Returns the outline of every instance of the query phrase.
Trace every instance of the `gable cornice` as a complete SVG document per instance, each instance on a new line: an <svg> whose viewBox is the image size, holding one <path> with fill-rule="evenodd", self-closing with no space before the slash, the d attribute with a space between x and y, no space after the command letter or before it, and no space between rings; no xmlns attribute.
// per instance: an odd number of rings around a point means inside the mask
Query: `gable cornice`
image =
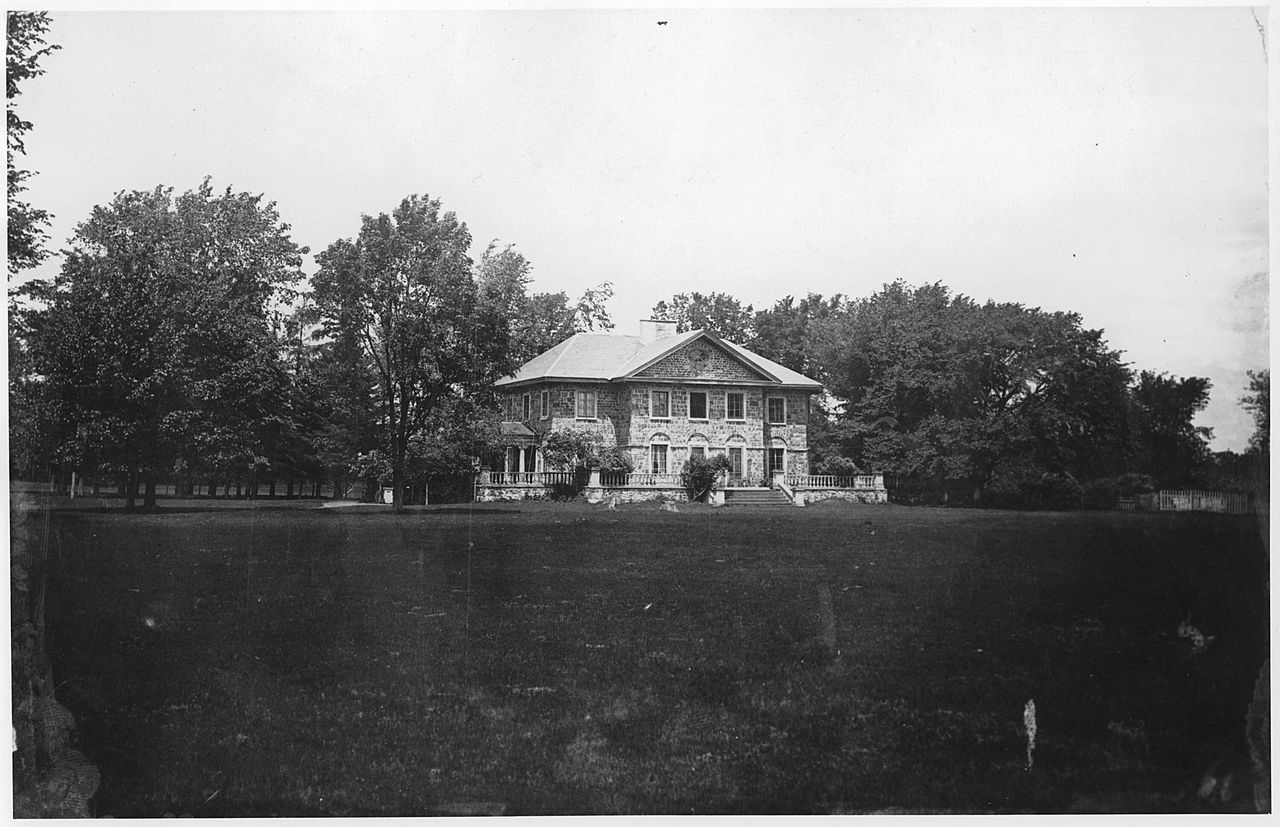
<svg viewBox="0 0 1280 827"><path fill-rule="evenodd" d="M782 384L779 378L752 361L745 358L734 348L729 346L724 340L707 330L702 330L698 334L683 341L674 343L669 347L662 350L645 362L624 374L612 377L612 381L638 379L637 374L645 370L680 349L687 347L700 340L706 339L718 346L721 351L749 369L762 376L769 382L776 384Z"/></svg>

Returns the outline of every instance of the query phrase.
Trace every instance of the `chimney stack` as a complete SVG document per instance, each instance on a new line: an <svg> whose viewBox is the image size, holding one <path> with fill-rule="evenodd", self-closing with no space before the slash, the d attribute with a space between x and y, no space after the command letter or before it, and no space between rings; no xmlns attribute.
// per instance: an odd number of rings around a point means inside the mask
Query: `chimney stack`
<svg viewBox="0 0 1280 827"><path fill-rule="evenodd" d="M647 319L640 320L639 337L642 344L646 345L659 338L676 335L677 331L677 323L674 321Z"/></svg>

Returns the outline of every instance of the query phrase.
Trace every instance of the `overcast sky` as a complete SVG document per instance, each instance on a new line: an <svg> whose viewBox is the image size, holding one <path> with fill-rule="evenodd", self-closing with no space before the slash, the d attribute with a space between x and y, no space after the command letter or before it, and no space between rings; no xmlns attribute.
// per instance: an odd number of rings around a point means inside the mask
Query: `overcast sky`
<svg viewBox="0 0 1280 827"><path fill-rule="evenodd" d="M53 244L59 248L92 208L122 189L193 188L208 174L216 187L265 193L313 252L357 232L360 214L389 211L408 193L429 193L469 225L479 254L491 238L513 243L534 263L534 290L578 293L605 279L616 286L611 310L620 332L631 332L657 301L684 291L726 291L761 310L787 294L869 295L887 281L943 282L957 293L1079 313L1136 367L1212 378L1214 399L1200 423L1216 428L1215 449L1243 449L1253 426L1238 405L1249 369L1267 368L1268 186L1266 7L1132 9L801 9L766 11L270 12L54 12L51 39L64 47L43 62L48 74L24 85L17 111L35 124L27 140L32 202L54 213Z"/></svg>

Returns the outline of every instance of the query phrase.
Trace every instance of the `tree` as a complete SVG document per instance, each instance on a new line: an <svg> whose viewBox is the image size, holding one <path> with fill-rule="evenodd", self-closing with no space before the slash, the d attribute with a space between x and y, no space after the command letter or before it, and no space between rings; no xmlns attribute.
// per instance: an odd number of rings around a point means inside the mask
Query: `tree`
<svg viewBox="0 0 1280 827"><path fill-rule="evenodd" d="M526 297L512 319L514 362L518 365L558 344L577 333L613 329L614 325L605 305L614 293L611 283L603 282L587 291L575 302L571 303L567 293L535 293Z"/></svg>
<svg viewBox="0 0 1280 827"><path fill-rule="evenodd" d="M46 12L12 12L7 13L7 102L8 265L10 278L23 269L34 267L47 257L45 228L50 217L46 211L37 208L18 197L27 189L24 183L34 173L16 168L15 155L25 154L24 136L32 127L32 123L20 118L13 102L21 94L20 85L25 81L44 74L39 62L61 46L46 43L45 37L49 27L49 18Z"/></svg>
<svg viewBox="0 0 1280 827"><path fill-rule="evenodd" d="M1242 406L1253 416L1255 423L1255 430L1250 439L1250 450L1258 453L1265 457L1269 455L1269 369L1265 370L1247 372L1249 379L1248 394L1241 399Z"/></svg>
<svg viewBox="0 0 1280 827"><path fill-rule="evenodd" d="M378 402L379 449L388 457L396 510L402 509L410 442L442 406L476 388L481 369L475 322L478 295L468 251L472 237L453 212L442 212L441 202L424 195L409 195L388 215L364 216L357 240L338 240L316 258L321 267L313 278L314 298L324 334L356 342L374 369Z"/></svg>
<svg viewBox="0 0 1280 827"><path fill-rule="evenodd" d="M1211 383L1207 378L1197 377L1180 378L1144 370L1139 375L1131 391L1133 403L1134 439L1137 469L1154 477L1164 486L1189 484L1195 471L1208 460L1212 429L1195 425L1193 421L1196 414L1208 405Z"/></svg>
<svg viewBox="0 0 1280 827"><path fill-rule="evenodd" d="M41 12L9 12L7 16L7 170L8 272L10 281L22 271L36 266L48 256L45 244L49 214L21 198L32 172L16 168L16 155L25 154L24 137L33 124L20 118L15 104L22 82L44 73L39 61L61 47L48 44L44 38L49 26L48 14ZM51 451L51 439L43 413L50 403L44 398L44 383L36 373L29 347L29 311L18 302L21 295L38 295L44 292L44 281L32 281L19 290L10 287L7 307L9 327L8 336L10 451L11 473L25 473Z"/></svg>
<svg viewBox="0 0 1280 827"><path fill-rule="evenodd" d="M746 344L755 352L800 373L825 382L824 373L830 351L838 340L840 322L848 304L840 294L825 299L821 294L810 293L797 302L791 295L776 302L773 307L756 313L754 320L754 338Z"/></svg>
<svg viewBox="0 0 1280 827"><path fill-rule="evenodd" d="M670 301L659 301L653 308L653 318L676 321L678 333L702 328L736 343L748 344L754 337L754 315L751 305L743 306L737 299L727 293L713 292L705 295L698 292L675 294Z"/></svg>
<svg viewBox="0 0 1280 827"><path fill-rule="evenodd" d="M268 308L276 293L299 278L302 249L293 243L273 204L262 204L262 197L228 190L215 197L207 178L200 187L175 199L171 188L121 193L78 226L46 307L33 316L33 351L37 371L46 377L58 428L60 459L69 465L119 473L126 482L126 506L132 506L138 480L146 484L145 505L154 508L156 479L177 469L253 461L262 454L264 430L280 410L282 374Z"/></svg>
<svg viewBox="0 0 1280 827"><path fill-rule="evenodd" d="M1033 463L1042 472L1072 476L1093 473L1107 446L1124 444L1126 369L1098 332L1084 329L1076 313L1049 313L1017 304L989 302L981 305L936 283L913 288L900 281L885 286L879 293L851 304L831 328L844 333L830 336L824 371L830 391L838 399L837 431L858 465L902 474L968 481L975 502L999 465L1013 461Z"/></svg>

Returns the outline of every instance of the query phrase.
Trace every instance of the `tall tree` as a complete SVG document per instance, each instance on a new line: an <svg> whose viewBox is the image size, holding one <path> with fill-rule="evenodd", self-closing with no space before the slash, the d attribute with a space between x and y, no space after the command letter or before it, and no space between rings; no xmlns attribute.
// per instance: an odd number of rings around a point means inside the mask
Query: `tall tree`
<svg viewBox="0 0 1280 827"><path fill-rule="evenodd" d="M20 301L21 296L39 295L47 290L46 282L36 280L16 289L12 282L21 271L34 267L48 256L46 229L50 215L24 199L25 183L34 173L17 168L16 156L25 154L24 137L33 124L19 116L16 104L23 82L44 73L39 62L60 47L46 43L45 36L49 27L48 14L41 12L7 12L7 219L8 225L7 246L8 275L11 283L8 292L8 339L10 450L11 473L29 473L37 460L47 456L51 448L46 416L49 403L44 397L44 383L36 372L29 348L28 309Z"/></svg>
<svg viewBox="0 0 1280 827"><path fill-rule="evenodd" d="M268 307L277 291L300 278L301 249L293 243L274 206L249 193L214 194L207 179L199 188L174 199L172 188L120 193L108 206L99 206L76 230L47 306L33 317L33 347L38 371L47 377L60 428L60 455L70 465L118 472L126 478L129 506L139 479L146 484L146 506L155 506L155 480L181 467L248 461L262 453L262 431L278 412L281 372Z"/></svg>
<svg viewBox="0 0 1280 827"><path fill-rule="evenodd" d="M1046 312L1016 304L990 302L980 305L937 284L913 288L899 281L850 307L843 338L834 349L826 371L831 392L841 401L839 423L858 463L899 473L969 479L976 501L999 464L1012 460L1033 462L1048 471L1076 476L1094 472L1108 445L1124 445L1126 369L1098 332L1084 329L1077 314Z"/></svg>
<svg viewBox="0 0 1280 827"><path fill-rule="evenodd" d="M316 258L321 267L313 278L314 298L325 334L359 342L363 353L374 367L377 383L380 448L388 459L396 509L402 508L410 441L441 407L461 396L476 383L478 331L473 328L477 301L476 283L467 251L472 237L453 212L442 212L440 201L421 195L410 195L390 214L363 217L358 239L337 241Z"/></svg>
<svg viewBox="0 0 1280 827"><path fill-rule="evenodd" d="M35 266L47 257L45 228L50 216L46 211L35 207L20 197L26 190L25 183L33 173L16 167L15 156L25 154L24 136L32 127L32 122L21 119L15 107L15 100L20 94L21 83L45 73L39 62L61 46L47 43L45 39L50 23L47 13L10 11L7 15L7 52L6 56L7 102L8 265L10 279L19 271Z"/></svg>
<svg viewBox="0 0 1280 827"><path fill-rule="evenodd" d="M747 344L752 350L793 370L825 382L824 370L831 350L839 341L839 326L835 324L846 311L847 303L839 294L826 299L820 294L810 293L798 301L791 295L779 300L771 308L757 312L754 319L754 338Z"/></svg>
<svg viewBox="0 0 1280 827"><path fill-rule="evenodd" d="M1254 417L1255 430L1250 439L1250 450L1259 453L1264 457L1269 456L1269 369L1260 371L1248 371L1249 383L1247 395L1241 399L1242 406Z"/></svg>
<svg viewBox="0 0 1280 827"><path fill-rule="evenodd" d="M606 304L613 294L612 284L607 281L585 291L576 302L572 302L565 292L533 293L525 297L512 321L514 356L517 365L545 351L577 333L612 330L614 326Z"/></svg>
<svg viewBox="0 0 1280 827"><path fill-rule="evenodd" d="M694 292L677 294L668 301L659 301L652 310L654 318L676 321L678 332L700 329L707 330L736 343L747 344L754 338L754 312L750 305L744 305L734 297L726 293L716 292L705 294Z"/></svg>
<svg viewBox="0 0 1280 827"><path fill-rule="evenodd" d="M1143 370L1138 376L1132 388L1135 451L1138 467L1166 486L1188 484L1197 468L1208 459L1212 429L1194 425L1194 417L1208 405L1211 386L1209 379L1201 377L1177 377Z"/></svg>

